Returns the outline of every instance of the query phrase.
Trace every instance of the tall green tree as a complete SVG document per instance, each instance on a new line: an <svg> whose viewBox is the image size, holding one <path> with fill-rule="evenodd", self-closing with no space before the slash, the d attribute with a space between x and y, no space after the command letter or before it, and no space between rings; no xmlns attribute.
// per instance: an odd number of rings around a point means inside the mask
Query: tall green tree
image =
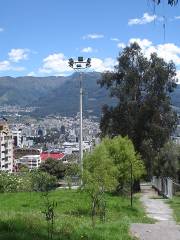
<svg viewBox="0 0 180 240"><path fill-rule="evenodd" d="M168 141L171 134L175 130L177 118L176 114L171 107L170 94L176 86L176 69L173 62L166 63L163 59L159 58L155 53L151 54L150 58L148 59L144 56L140 47L137 43L133 43L127 47L119 54L118 63L113 72L108 72L104 73L99 83L102 87L106 87L110 94L110 96L117 99L117 106L104 106L100 126L103 136L109 135L108 136L113 137L118 135L127 136L132 140L136 151L140 152L146 164L147 172L150 176L152 172L153 159L150 160L151 156L155 155L164 144ZM146 145L147 151L143 150ZM148 150L148 143L150 143L150 147Z"/></svg>

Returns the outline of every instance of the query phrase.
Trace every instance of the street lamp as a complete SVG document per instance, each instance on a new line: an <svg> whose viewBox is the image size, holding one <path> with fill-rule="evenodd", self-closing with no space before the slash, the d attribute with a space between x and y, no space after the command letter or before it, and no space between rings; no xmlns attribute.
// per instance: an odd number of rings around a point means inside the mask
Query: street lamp
<svg viewBox="0 0 180 240"><path fill-rule="evenodd" d="M82 98L83 94L82 81L82 70L86 70L85 69L90 67L91 65L91 59L89 58L85 60L84 59L81 55L77 60L75 60L72 58L69 59L69 66L75 70L75 71L79 72L80 88L80 125L79 142L79 158L81 170L81 174L83 171L83 143L82 126L82 120L83 122L82 113ZM82 185L82 180L81 183Z"/></svg>

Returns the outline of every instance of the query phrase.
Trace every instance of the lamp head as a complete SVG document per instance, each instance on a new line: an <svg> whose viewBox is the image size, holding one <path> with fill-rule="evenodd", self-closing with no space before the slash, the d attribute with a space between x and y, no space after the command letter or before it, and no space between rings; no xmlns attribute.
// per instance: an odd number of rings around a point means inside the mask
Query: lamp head
<svg viewBox="0 0 180 240"><path fill-rule="evenodd" d="M76 66L77 68L81 68L82 66L82 65L78 63Z"/></svg>
<svg viewBox="0 0 180 240"><path fill-rule="evenodd" d="M86 67L90 67L91 65L91 58L88 58L86 62Z"/></svg>
<svg viewBox="0 0 180 240"><path fill-rule="evenodd" d="M73 68L74 62L73 58L70 58L69 61L69 66Z"/></svg>
<svg viewBox="0 0 180 240"><path fill-rule="evenodd" d="M82 56L81 56L79 57L78 58L78 62L83 62L83 60L84 60Z"/></svg>

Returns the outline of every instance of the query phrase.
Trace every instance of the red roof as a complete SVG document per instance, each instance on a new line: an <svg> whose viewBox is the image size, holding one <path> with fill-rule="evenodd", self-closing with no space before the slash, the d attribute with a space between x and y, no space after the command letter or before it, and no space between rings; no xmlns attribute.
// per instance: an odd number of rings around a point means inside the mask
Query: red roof
<svg viewBox="0 0 180 240"><path fill-rule="evenodd" d="M49 158L56 159L57 160L61 160L64 156L64 154L62 153L57 153L49 152L51 153L47 152L42 152L40 155L41 161L44 161L48 159Z"/></svg>

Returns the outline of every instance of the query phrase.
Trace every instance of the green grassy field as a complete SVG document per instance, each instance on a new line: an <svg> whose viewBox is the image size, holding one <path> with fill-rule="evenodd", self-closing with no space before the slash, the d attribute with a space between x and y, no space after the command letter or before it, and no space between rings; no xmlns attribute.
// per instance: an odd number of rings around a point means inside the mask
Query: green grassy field
<svg viewBox="0 0 180 240"><path fill-rule="evenodd" d="M57 207L55 211L56 216L55 221L55 227L53 239L58 240L126 240L132 239L128 234L130 222L151 222L146 216L137 196L134 199L134 207L131 209L129 199L125 197L114 196L109 194L106 195L107 203L107 218L105 223L101 223L97 218L97 226L93 229L91 225L90 210L90 203L87 194L83 192L70 190L57 190L50 193L50 199L57 201ZM47 227L45 219L42 213L44 208L43 199L40 193L5 193L0 195L0 239L5 240L47 240Z"/></svg>

